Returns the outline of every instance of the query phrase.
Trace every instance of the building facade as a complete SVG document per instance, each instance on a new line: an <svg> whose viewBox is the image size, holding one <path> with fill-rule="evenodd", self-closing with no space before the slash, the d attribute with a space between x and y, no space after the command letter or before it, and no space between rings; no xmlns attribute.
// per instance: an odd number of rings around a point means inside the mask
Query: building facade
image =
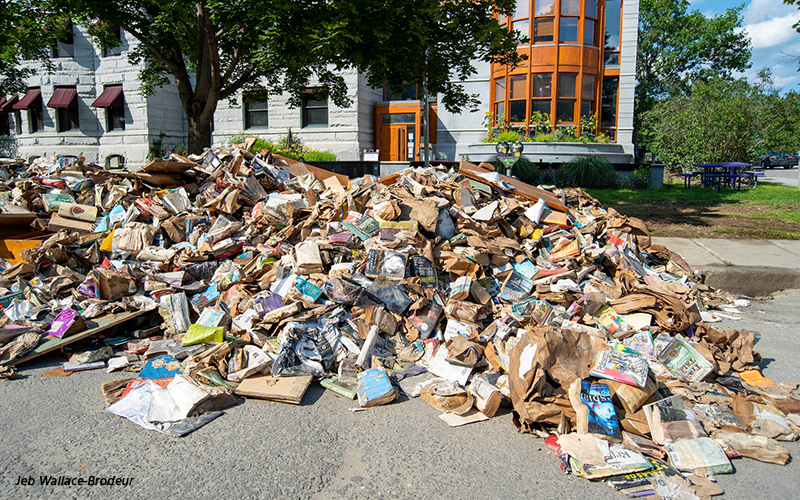
<svg viewBox="0 0 800 500"><path fill-rule="evenodd" d="M639 0L520 0L513 15L498 22L530 39L517 49L527 60L513 68L476 61L476 73L462 84L481 101L478 110L454 114L437 105L434 97L429 118L431 158L458 160L470 153L470 147L483 143L490 123L528 129L545 116L550 127L580 127L582 117L595 116L597 126L631 155L633 151L632 138ZM110 51L96 47L82 29L73 26L73 36L52 48L57 70L52 74L42 73L28 80L29 90L25 95L0 97L0 155L30 159L39 156L82 156L101 165L113 165L122 160L130 168L145 163L150 145L157 141L167 147L186 143L186 123L175 86L170 84L146 99L139 94L138 67L128 63L126 53L137 41L120 31L121 48ZM357 71L343 72L352 106L341 108L309 90L300 107L290 108L286 96L276 95L219 101L213 125L213 143L225 145L243 133L277 141L290 131L308 147L333 152L341 160L359 160L364 150L379 150L382 162L404 162L422 159L424 123L420 89L408 84L400 95L393 95L388 88L373 89Z"/></svg>

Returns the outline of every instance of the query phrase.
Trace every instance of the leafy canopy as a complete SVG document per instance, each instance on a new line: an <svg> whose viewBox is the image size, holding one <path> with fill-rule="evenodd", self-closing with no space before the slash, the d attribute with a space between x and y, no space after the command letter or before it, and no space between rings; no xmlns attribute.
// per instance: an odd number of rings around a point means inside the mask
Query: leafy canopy
<svg viewBox="0 0 800 500"><path fill-rule="evenodd" d="M637 65L636 109L638 118L662 99L687 92L693 82L720 77L729 77L750 67L751 45L748 34L741 30L743 6L733 7L716 16L707 17L697 10L689 10L689 0L641 0L640 8Z"/></svg>

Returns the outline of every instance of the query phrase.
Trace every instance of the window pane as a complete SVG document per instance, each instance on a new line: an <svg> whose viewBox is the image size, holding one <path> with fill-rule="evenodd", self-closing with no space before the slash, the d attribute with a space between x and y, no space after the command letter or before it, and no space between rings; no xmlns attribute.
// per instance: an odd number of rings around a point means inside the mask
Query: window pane
<svg viewBox="0 0 800 500"><path fill-rule="evenodd" d="M523 21L515 21L512 28L525 38L528 39L530 38L529 23L528 19Z"/></svg>
<svg viewBox="0 0 800 500"><path fill-rule="evenodd" d="M267 111L250 111L247 115L247 128L260 127L268 127L268 115Z"/></svg>
<svg viewBox="0 0 800 500"><path fill-rule="evenodd" d="M504 113L505 114L504 102L499 102L495 104L495 118L497 123L502 123L505 119Z"/></svg>
<svg viewBox="0 0 800 500"><path fill-rule="evenodd" d="M268 109L268 104L266 100L258 100L260 101L249 102L245 102L246 109L249 111L264 111Z"/></svg>
<svg viewBox="0 0 800 500"><path fill-rule="evenodd" d="M596 21L587 19L584 22L584 37L583 44L596 45L595 35L595 31Z"/></svg>
<svg viewBox="0 0 800 500"><path fill-rule="evenodd" d="M610 53L605 53L604 56L604 64L607 66L618 66L619 64L619 54L614 52Z"/></svg>
<svg viewBox="0 0 800 500"><path fill-rule="evenodd" d="M414 124L417 116L413 113L393 113L389 114L382 114L382 124Z"/></svg>
<svg viewBox="0 0 800 500"><path fill-rule="evenodd" d="M558 77L558 97L567 97L574 98L576 94L576 79L577 75L571 74L559 74Z"/></svg>
<svg viewBox="0 0 800 500"><path fill-rule="evenodd" d="M515 123L525 122L526 116L526 101L522 100L523 101L513 101L509 102L509 121Z"/></svg>
<svg viewBox="0 0 800 500"><path fill-rule="evenodd" d="M561 0L561 15L579 15L580 11L580 0Z"/></svg>
<svg viewBox="0 0 800 500"><path fill-rule="evenodd" d="M495 101L500 101L505 99L505 78L499 78L495 80Z"/></svg>
<svg viewBox="0 0 800 500"><path fill-rule="evenodd" d="M500 25L506 24L505 23L508 17L501 13L498 13L497 16L498 21Z"/></svg>
<svg viewBox="0 0 800 500"><path fill-rule="evenodd" d="M561 18L560 33L560 42L578 42L578 18Z"/></svg>
<svg viewBox="0 0 800 500"><path fill-rule="evenodd" d="M532 115L534 112L538 112L550 115L551 113L551 100L533 100L532 103Z"/></svg>
<svg viewBox="0 0 800 500"><path fill-rule="evenodd" d="M574 109L575 100L557 100L557 115L556 120L565 123L570 123L575 122Z"/></svg>
<svg viewBox="0 0 800 500"><path fill-rule="evenodd" d="M619 51L620 29L621 0L607 0L606 5L606 21L605 26L606 30L605 37L605 45L606 51Z"/></svg>
<svg viewBox="0 0 800 500"><path fill-rule="evenodd" d="M594 100L594 84L595 78L592 76L584 75L582 78L582 99Z"/></svg>
<svg viewBox="0 0 800 500"><path fill-rule="evenodd" d="M524 99L526 95L526 76L511 76L510 79L510 99Z"/></svg>
<svg viewBox="0 0 800 500"><path fill-rule="evenodd" d="M542 15L553 15L555 12L555 0L536 0L536 6L535 15L539 16Z"/></svg>
<svg viewBox="0 0 800 500"><path fill-rule="evenodd" d="M601 117L601 125L604 127L616 127L616 113L617 95L618 79L613 78L603 80L602 106Z"/></svg>
<svg viewBox="0 0 800 500"><path fill-rule="evenodd" d="M592 18L597 18L598 6L597 7L598 1L596 0L585 0L585 16Z"/></svg>
<svg viewBox="0 0 800 500"><path fill-rule="evenodd" d="M534 31L534 42L552 42L554 39L554 22L553 18L542 18L535 20Z"/></svg>
<svg viewBox="0 0 800 500"><path fill-rule="evenodd" d="M514 14L514 19L524 18L528 18L529 8L529 0L518 0L516 3L516 8Z"/></svg>
<svg viewBox="0 0 800 500"><path fill-rule="evenodd" d="M306 106L310 108L317 107L327 107L327 100L312 100L310 99L306 101Z"/></svg>
<svg viewBox="0 0 800 500"><path fill-rule="evenodd" d="M592 114L592 106L593 102L591 101L582 101L581 104L581 117L590 117Z"/></svg>
<svg viewBox="0 0 800 500"><path fill-rule="evenodd" d="M328 117L327 108L314 108L312 109L306 109L306 125L327 125L328 121Z"/></svg>
<svg viewBox="0 0 800 500"><path fill-rule="evenodd" d="M533 75L533 85L532 94L534 98L545 97L551 97L551 81L552 75L548 74L540 74L536 75Z"/></svg>

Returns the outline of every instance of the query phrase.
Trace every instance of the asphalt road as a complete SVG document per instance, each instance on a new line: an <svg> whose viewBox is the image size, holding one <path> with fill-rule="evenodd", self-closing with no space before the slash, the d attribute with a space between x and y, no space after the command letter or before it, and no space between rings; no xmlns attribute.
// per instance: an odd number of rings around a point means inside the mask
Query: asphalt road
<svg viewBox="0 0 800 500"><path fill-rule="evenodd" d="M78 373L62 379L40 375L65 359L54 355L24 369L21 378L0 384L0 498L182 498L299 498L332 499L419 498L456 499L470 498L625 499L606 485L560 474L557 459L537 437L517 433L507 412L489 421L452 429L436 417L438 413L423 400L406 400L361 412L348 411L357 404L337 396L313 384L300 406L250 400L228 410L223 416L184 438L173 438L145 430L104 410L99 384L120 376L99 371ZM764 374L780 382L800 380L800 310L800 292L792 292L746 308L746 318L727 325L754 330L762 336L757 346L765 359ZM737 473L717 477L728 498L799 498L800 467L796 458L785 467L743 459L733 461ZM134 478L130 486L40 486L39 475ZM35 486L15 485L20 477L34 477ZM800 443L786 443L794 458L800 456Z"/></svg>
<svg viewBox="0 0 800 500"><path fill-rule="evenodd" d="M776 167L773 169L765 169L762 171L766 174L758 180L760 182L772 182L793 187L798 187L798 177L800 174L796 165L790 169L785 169L782 167Z"/></svg>

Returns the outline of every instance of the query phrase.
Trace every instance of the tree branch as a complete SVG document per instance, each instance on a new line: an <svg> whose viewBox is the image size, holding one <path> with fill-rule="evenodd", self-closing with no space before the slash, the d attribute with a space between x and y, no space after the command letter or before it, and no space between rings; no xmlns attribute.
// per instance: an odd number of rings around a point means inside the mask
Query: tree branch
<svg viewBox="0 0 800 500"><path fill-rule="evenodd" d="M241 48L236 48L233 55L231 60L225 72L222 77L221 81L221 85L225 85L230 78L234 71L236 66L237 66L241 56Z"/></svg>

